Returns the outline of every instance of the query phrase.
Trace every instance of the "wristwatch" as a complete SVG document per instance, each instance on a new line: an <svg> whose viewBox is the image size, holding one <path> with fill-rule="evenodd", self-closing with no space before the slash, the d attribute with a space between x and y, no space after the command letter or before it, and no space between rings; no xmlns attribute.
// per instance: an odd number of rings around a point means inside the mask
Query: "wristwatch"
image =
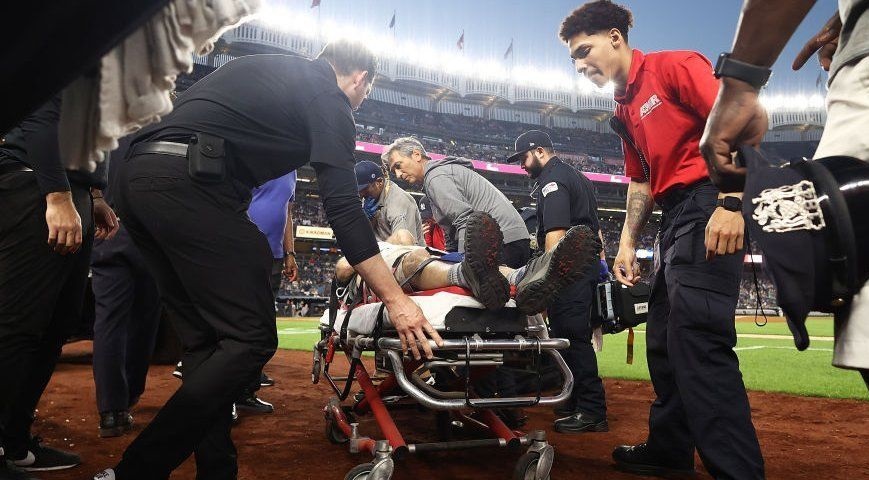
<svg viewBox="0 0 869 480"><path fill-rule="evenodd" d="M742 209L742 201L740 198L732 196L727 196L718 199L716 203L716 207L721 207L728 211L735 212L740 212Z"/></svg>
<svg viewBox="0 0 869 480"><path fill-rule="evenodd" d="M744 81L757 89L762 88L767 82L771 74L771 68L754 65L731 58L731 53L728 52L720 54L714 70L714 74L716 78L729 77Z"/></svg>

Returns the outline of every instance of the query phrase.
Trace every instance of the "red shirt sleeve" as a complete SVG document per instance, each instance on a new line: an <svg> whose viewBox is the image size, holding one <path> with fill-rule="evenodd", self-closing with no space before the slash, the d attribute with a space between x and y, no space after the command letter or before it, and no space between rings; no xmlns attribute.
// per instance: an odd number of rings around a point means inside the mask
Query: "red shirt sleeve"
<svg viewBox="0 0 869 480"><path fill-rule="evenodd" d="M702 55L696 52L679 52L680 57L669 62L661 63L667 68L662 72L667 84L672 90L672 94L685 106L704 119L708 117L717 95L719 87L719 81L714 77L712 63Z"/></svg>
<svg viewBox="0 0 869 480"><path fill-rule="evenodd" d="M632 178L644 179L644 172L640 161L636 151L632 146L623 140L622 141L622 147L625 160L625 176ZM630 132L630 120L624 108L619 104L616 109L615 114L622 122ZM630 135L634 135L632 131Z"/></svg>

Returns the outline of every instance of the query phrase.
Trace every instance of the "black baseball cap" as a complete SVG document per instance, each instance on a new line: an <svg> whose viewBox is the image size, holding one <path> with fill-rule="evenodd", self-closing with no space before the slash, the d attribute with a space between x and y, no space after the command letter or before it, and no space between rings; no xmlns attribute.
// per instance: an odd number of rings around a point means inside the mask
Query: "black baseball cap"
<svg viewBox="0 0 869 480"><path fill-rule="evenodd" d="M553 148L552 142L548 134L539 130L529 130L518 137L515 142L515 153L507 158L507 163L515 163L521 161L525 153L539 147L549 148Z"/></svg>
<svg viewBox="0 0 869 480"><path fill-rule="evenodd" d="M796 349L803 350L810 345L805 320L810 311L836 312L840 305L846 305L869 277L869 257L865 245L869 244L869 226L865 206L869 200L869 188L860 186L869 183L869 164L851 157L830 157L814 160L793 160L783 167L772 167L759 151L744 146L739 153L747 169L743 208L747 232L763 251L765 267L776 286L777 302L783 312L794 338Z"/></svg>

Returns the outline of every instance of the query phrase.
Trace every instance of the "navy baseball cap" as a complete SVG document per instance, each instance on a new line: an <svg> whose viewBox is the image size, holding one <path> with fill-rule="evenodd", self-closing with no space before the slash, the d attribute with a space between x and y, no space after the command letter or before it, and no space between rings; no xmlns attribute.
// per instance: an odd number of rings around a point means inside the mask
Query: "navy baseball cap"
<svg viewBox="0 0 869 480"><path fill-rule="evenodd" d="M548 134L539 130L529 130L518 137L515 142L515 153L507 158L507 163L513 163L521 161L524 157L525 153L539 147L549 148L553 148L552 142Z"/></svg>
<svg viewBox="0 0 869 480"><path fill-rule="evenodd" d="M383 171L380 165L374 162L366 160L363 160L355 165L355 172L358 191L361 191L377 179L383 177Z"/></svg>
<svg viewBox="0 0 869 480"><path fill-rule="evenodd" d="M850 157L831 157L814 160L795 160L783 167L771 167L757 150L741 147L739 154L748 169L744 192L743 213L750 238L756 241L763 253L765 267L776 286L777 302L785 316L797 349L803 350L809 346L809 336L804 322L810 311L836 312L850 303L852 296L869 277L869 255L864 251L869 239L869 226L865 206L869 200L869 164Z"/></svg>

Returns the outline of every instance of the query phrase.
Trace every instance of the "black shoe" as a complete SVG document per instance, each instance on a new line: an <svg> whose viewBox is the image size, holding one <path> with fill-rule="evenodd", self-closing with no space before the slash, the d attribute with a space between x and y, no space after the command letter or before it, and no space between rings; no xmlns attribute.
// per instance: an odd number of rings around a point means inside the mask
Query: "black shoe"
<svg viewBox="0 0 869 480"><path fill-rule="evenodd" d="M37 480L37 478L32 476L27 472L16 467L12 464L6 461L4 456L0 456L0 480Z"/></svg>
<svg viewBox="0 0 869 480"><path fill-rule="evenodd" d="M176 366L176 367L172 373L172 375L179 379L182 379L183 375L182 370L182 362L179 361Z"/></svg>
<svg viewBox="0 0 869 480"><path fill-rule="evenodd" d="M591 268L597 266L601 247L597 233L582 224L571 228L553 249L533 259L527 266L525 275L517 285L516 302L518 309L527 315L533 315L541 312L547 308L562 289L588 274Z"/></svg>
<svg viewBox="0 0 869 480"><path fill-rule="evenodd" d="M263 387L268 387L273 386L275 385L275 381L264 372L261 372L260 381L260 386Z"/></svg>
<svg viewBox="0 0 869 480"><path fill-rule="evenodd" d="M28 471L50 471L66 469L74 467L81 463L80 457L76 454L62 450L42 445L42 441L40 437L33 437L26 453L21 459L14 459L11 455L7 457L15 467Z"/></svg>
<svg viewBox="0 0 869 480"><path fill-rule="evenodd" d="M557 420L566 417L579 413L579 412L576 408L571 406L568 404L564 404L554 408L553 411Z"/></svg>
<svg viewBox="0 0 869 480"><path fill-rule="evenodd" d="M460 267L470 289L476 298L489 310L497 310L502 308L509 299L510 287L506 279L498 270L499 262L498 258L503 242L503 235L496 221L489 215L483 212L473 212L468 217L465 235L465 255Z"/></svg>
<svg viewBox="0 0 869 480"><path fill-rule="evenodd" d="M609 430L606 418L601 419L584 413L576 413L576 414L559 419L554 422L554 430L560 433L574 433L597 432L608 432Z"/></svg>
<svg viewBox="0 0 869 480"><path fill-rule="evenodd" d="M127 411L114 411L112 412L105 412L100 414L99 434L101 438L117 437L122 435L132 429L133 421L132 415Z"/></svg>
<svg viewBox="0 0 869 480"><path fill-rule="evenodd" d="M509 428L512 430L518 429L526 425L529 417L525 413L523 409L499 409L494 412L504 423Z"/></svg>
<svg viewBox="0 0 869 480"><path fill-rule="evenodd" d="M693 464L693 457L690 463L678 464L656 455L651 451L645 442L634 446L627 445L616 447L611 455L616 464L617 469L628 473L669 478L677 478L694 477L696 473Z"/></svg>
<svg viewBox="0 0 869 480"><path fill-rule="evenodd" d="M253 393L237 401L235 405L238 410L254 413L259 413L266 414L273 413L274 409L273 405L258 398Z"/></svg>

